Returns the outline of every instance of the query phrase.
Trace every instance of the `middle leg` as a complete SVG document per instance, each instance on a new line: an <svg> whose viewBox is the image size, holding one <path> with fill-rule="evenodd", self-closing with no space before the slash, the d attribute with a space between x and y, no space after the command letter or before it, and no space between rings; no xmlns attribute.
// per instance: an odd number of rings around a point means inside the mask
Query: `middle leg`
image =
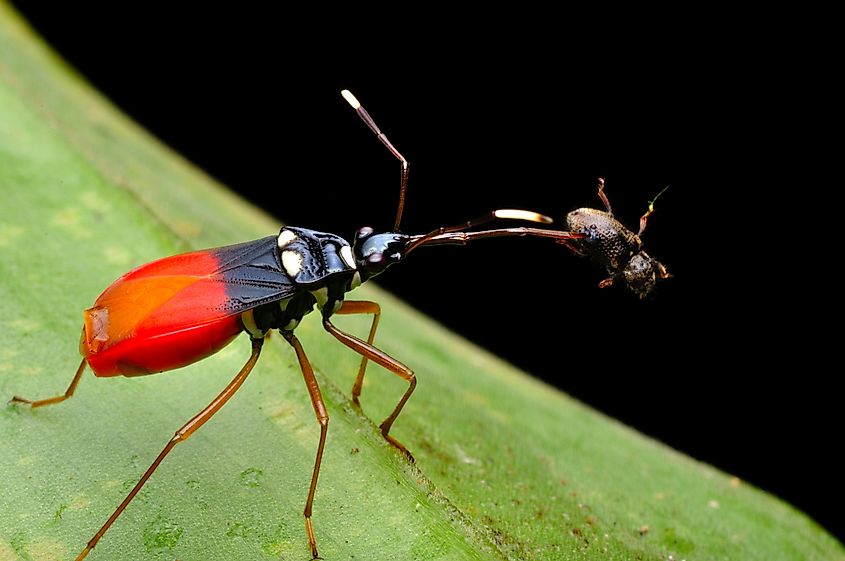
<svg viewBox="0 0 845 561"><path fill-rule="evenodd" d="M324 328L342 343L365 358L378 364L394 374L406 380L410 385L389 416L379 426L385 439L407 456L409 460L413 461L413 457L404 445L389 434L392 425L400 413L416 387L416 378L412 370L405 365L371 344L342 331L332 324L329 319L324 317L323 322Z"/></svg>
<svg viewBox="0 0 845 561"><path fill-rule="evenodd" d="M311 519L313 502L326 440L329 416L322 398L319 386L314 375L313 369L298 339L292 331L281 331L282 336L295 350L320 428L320 436L307 499L304 511L307 536L313 560L319 558L316 541Z"/></svg>
<svg viewBox="0 0 845 561"><path fill-rule="evenodd" d="M373 319L366 343L372 346L379 322L380 316L380 307L378 303L370 301L344 301L340 308L334 313L339 314L373 314ZM366 354L362 354L362 358L352 391L352 399L355 404L360 406L359 398L362 390L363 381L369 359Z"/></svg>

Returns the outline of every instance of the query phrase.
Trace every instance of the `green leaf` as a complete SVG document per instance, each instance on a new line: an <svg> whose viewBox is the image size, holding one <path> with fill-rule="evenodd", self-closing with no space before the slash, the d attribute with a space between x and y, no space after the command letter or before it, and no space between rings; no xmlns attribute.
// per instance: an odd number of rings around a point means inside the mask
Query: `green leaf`
<svg viewBox="0 0 845 561"><path fill-rule="evenodd" d="M314 505L314 522L321 553L326 560L669 559L845 559L843 547L805 516L763 492L671 450L591 410L452 335L375 288L363 287L354 296L381 302L384 315L376 343L417 371L420 384L392 433L415 453L417 465L409 464L381 438L376 427L407 387L402 381L372 365L362 397L363 412L349 404L349 392L359 360L309 317L297 331L316 369L331 418L327 447ZM65 391L79 361L77 345L82 312L108 283L133 266L185 249L214 246L272 234L280 224L233 196L122 116L50 52L7 5L0 7L0 396L48 397ZM309 559L302 516L319 430L293 351L276 336L237 396L187 443L177 446L87 559L96 560L179 560L183 561ZM41 409L7 405L0 410L0 560L73 560L177 429L218 393L250 355L244 336L213 357L185 369L150 377L99 379L86 373L71 400ZM368 319L342 317L337 322L356 333L366 333Z"/></svg>

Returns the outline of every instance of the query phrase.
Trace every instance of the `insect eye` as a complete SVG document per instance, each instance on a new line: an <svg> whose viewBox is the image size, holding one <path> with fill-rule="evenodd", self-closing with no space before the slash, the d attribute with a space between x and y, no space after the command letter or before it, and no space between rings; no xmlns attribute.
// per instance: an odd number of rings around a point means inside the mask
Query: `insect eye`
<svg viewBox="0 0 845 561"><path fill-rule="evenodd" d="M385 258L384 254L380 252L376 252L367 256L366 259L367 268L372 272L379 272L385 268L388 264L388 262Z"/></svg>
<svg viewBox="0 0 845 561"><path fill-rule="evenodd" d="M362 240L368 237L374 233L374 228L366 226L361 228L356 232L355 236L356 240Z"/></svg>
<svg viewBox="0 0 845 561"><path fill-rule="evenodd" d="M591 224L583 226L579 231L587 236L584 241L589 242L593 242L597 240L600 236L598 230L597 224Z"/></svg>

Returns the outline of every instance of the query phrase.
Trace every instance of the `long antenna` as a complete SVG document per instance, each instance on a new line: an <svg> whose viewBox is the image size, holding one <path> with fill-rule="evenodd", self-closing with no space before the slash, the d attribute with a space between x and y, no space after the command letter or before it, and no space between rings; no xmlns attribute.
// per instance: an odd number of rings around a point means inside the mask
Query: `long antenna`
<svg viewBox="0 0 845 561"><path fill-rule="evenodd" d="M407 187L409 172L409 161L393 146L384 133L383 134L372 118L352 93L348 90L344 89L341 94L378 138L401 163L401 181L399 203L393 231L398 231L403 212Z"/></svg>
<svg viewBox="0 0 845 561"><path fill-rule="evenodd" d="M550 217L531 211L512 209L498 209L468 221L452 226L438 228L427 234L415 237L405 248L406 255L411 251L419 246L428 244L435 240L452 240L459 239L458 243L462 243L460 234L455 237L450 237L449 234L490 222L497 219L506 219L521 220L548 224L554 222ZM473 232L476 238L480 232ZM553 232L557 231L549 230Z"/></svg>

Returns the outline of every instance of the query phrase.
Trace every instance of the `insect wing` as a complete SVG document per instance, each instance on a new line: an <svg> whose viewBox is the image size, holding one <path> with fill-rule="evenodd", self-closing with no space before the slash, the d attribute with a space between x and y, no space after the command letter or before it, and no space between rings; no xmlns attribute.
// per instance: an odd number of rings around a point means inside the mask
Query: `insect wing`
<svg viewBox="0 0 845 561"><path fill-rule="evenodd" d="M103 292L93 307L86 311L86 328L89 354L135 336L157 337L220 321L266 303L286 299L294 293L295 288L282 269L277 256L275 235L250 242L167 257L139 267L122 276Z"/></svg>

